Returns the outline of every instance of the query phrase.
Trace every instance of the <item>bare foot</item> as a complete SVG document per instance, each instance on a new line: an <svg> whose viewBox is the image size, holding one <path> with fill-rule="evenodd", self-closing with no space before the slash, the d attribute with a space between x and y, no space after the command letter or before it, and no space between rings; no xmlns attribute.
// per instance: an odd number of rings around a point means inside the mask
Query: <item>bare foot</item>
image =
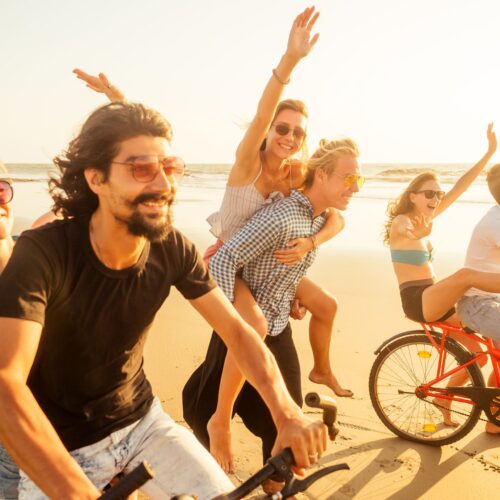
<svg viewBox="0 0 500 500"><path fill-rule="evenodd" d="M494 424L491 422L487 422L485 426L485 431L490 434L500 434L500 426L498 426Z"/></svg>
<svg viewBox="0 0 500 500"><path fill-rule="evenodd" d="M326 374L318 372L313 368L309 375L309 380L315 383L325 385L331 389L337 396L342 397L352 397L353 393L351 390L342 388L335 376L330 372Z"/></svg>
<svg viewBox="0 0 500 500"><path fill-rule="evenodd" d="M213 415L207 424L207 430L210 442L210 452L214 457L221 467L226 473L234 473L234 460L232 451L231 436L230 428L224 425L222 425L213 420Z"/></svg>
<svg viewBox="0 0 500 500"><path fill-rule="evenodd" d="M435 406L441 413L443 417L443 421L444 425L452 427L457 427L461 424L452 419L451 413L451 409L450 411L452 401L437 397L436 397L431 401Z"/></svg>

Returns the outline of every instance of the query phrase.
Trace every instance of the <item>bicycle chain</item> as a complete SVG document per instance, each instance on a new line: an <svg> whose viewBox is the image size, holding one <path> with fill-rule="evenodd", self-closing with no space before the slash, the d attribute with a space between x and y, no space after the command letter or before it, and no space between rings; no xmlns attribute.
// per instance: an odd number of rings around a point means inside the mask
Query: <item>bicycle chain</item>
<svg viewBox="0 0 500 500"><path fill-rule="evenodd" d="M467 417L471 414L468 413L464 413L457 410L454 410L450 408L446 407L428 400L427 398L420 398L424 401L436 407L438 407L456 414L458 414ZM478 420L485 422L490 422L490 420L486 418L482 418L481 415Z"/></svg>

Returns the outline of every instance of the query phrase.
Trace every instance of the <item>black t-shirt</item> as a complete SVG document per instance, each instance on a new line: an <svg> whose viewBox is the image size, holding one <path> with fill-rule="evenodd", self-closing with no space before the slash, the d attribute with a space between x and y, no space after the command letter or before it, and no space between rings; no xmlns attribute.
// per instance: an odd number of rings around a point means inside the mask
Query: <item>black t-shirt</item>
<svg viewBox="0 0 500 500"><path fill-rule="evenodd" d="M138 262L132 267L117 271L105 267L94 254L89 240L88 219L55 222L23 233L16 245L12 256L0 279L0 316L37 321L43 325L40 344L27 382L38 402L69 450L91 444L143 417L152 403L152 390L143 370L143 348L147 332L157 311L174 285L187 300L200 297L216 286L194 246L178 230L173 230L163 242L147 244Z"/></svg>

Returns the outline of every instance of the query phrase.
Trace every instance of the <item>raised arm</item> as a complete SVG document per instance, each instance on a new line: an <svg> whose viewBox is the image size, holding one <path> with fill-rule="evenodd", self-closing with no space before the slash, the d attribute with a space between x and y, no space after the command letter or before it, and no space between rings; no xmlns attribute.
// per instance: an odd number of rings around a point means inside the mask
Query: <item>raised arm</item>
<svg viewBox="0 0 500 500"><path fill-rule="evenodd" d="M51 424L41 409L27 385L26 381L37 350L42 328L37 322L10 318L0 318L0 440L18 465L50 498L85 499L98 499L99 493L68 452Z"/></svg>
<svg viewBox="0 0 500 500"><path fill-rule="evenodd" d="M484 168L495 152L497 147L497 141L495 132L493 130L493 123L489 123L487 129L488 149L484 156L470 169L462 176L458 180L450 191L446 194L436 210L434 218L448 208L462 193L466 191Z"/></svg>
<svg viewBox="0 0 500 500"><path fill-rule="evenodd" d="M287 242L288 249L279 249L274 252L276 259L283 264L288 265L293 265L297 263L305 257L307 253L313 250L323 243L331 239L344 229L345 223L344 216L336 209L332 207L327 209L326 222L319 232L310 237L297 238Z"/></svg>
<svg viewBox="0 0 500 500"><path fill-rule="evenodd" d="M290 77L294 68L303 57L307 56L317 41L319 34L311 36L311 32L320 13L315 12L314 6L306 9L295 18L290 32L286 51L273 71L260 99L256 113L241 142L238 147L236 154L236 160L229 177L229 182L235 184L248 182L254 178L259 167L258 158L260 147L267 134L280 99L285 85L289 82Z"/></svg>
<svg viewBox="0 0 500 500"><path fill-rule="evenodd" d="M267 348L258 335L248 324L243 321L218 287L201 297L190 302L221 337L236 361L243 375L259 392L269 409L278 430L277 448L291 446L298 467L307 467L311 464L309 456L318 453L319 458L326 448L326 436L325 427L318 421L313 421L303 415L302 411L295 403L288 392L274 357Z"/></svg>
<svg viewBox="0 0 500 500"><path fill-rule="evenodd" d="M99 93L104 93L111 102L126 102L126 97L117 87L111 84L106 76L102 72L97 76L90 75L79 69L74 69L73 71L77 76L77 78L83 80L86 84L87 87Z"/></svg>

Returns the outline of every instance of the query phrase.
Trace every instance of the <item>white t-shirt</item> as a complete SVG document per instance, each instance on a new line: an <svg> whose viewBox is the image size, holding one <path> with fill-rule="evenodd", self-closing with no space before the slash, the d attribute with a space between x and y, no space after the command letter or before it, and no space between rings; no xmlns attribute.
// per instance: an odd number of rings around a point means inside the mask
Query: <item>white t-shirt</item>
<svg viewBox="0 0 500 500"><path fill-rule="evenodd" d="M500 273L500 205L496 205L490 209L474 228L468 248L464 267L480 271L496 273ZM476 295L493 296L500 296L500 294L487 292L472 288L467 291L465 295L470 296Z"/></svg>

